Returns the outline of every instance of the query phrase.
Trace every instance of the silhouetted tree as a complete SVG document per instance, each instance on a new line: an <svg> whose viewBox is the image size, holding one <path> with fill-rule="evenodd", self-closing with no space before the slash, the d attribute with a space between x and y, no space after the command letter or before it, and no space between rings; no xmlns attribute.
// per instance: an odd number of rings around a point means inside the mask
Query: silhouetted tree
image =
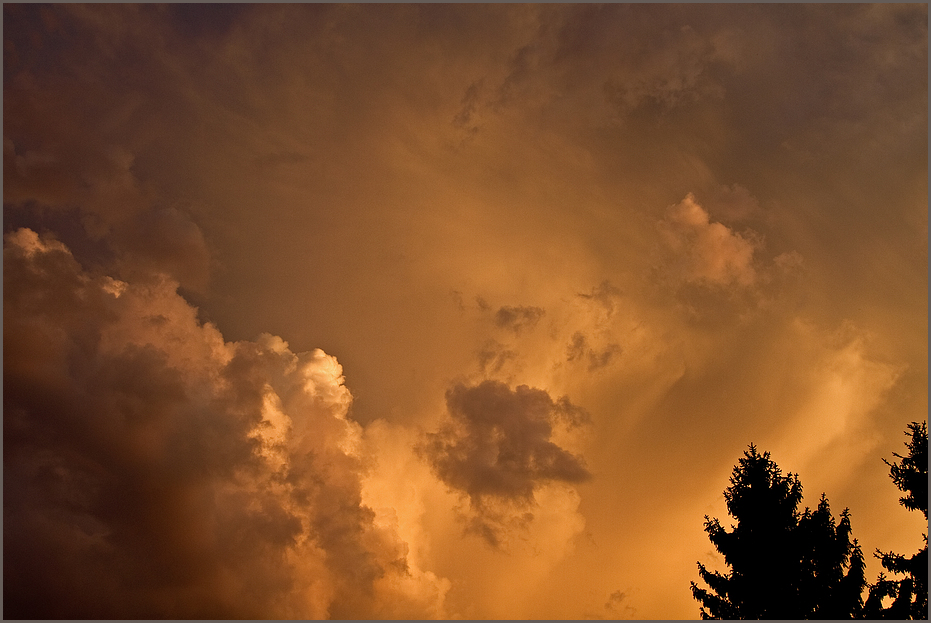
<svg viewBox="0 0 931 623"><path fill-rule="evenodd" d="M836 524L824 494L815 510L797 511L802 498L802 486L796 474L783 475L768 453L761 454L752 443L735 468L724 494L729 514L739 522L728 532L718 520L705 517L705 530L731 570L727 573L710 571L698 562L700 576L710 589L704 589L691 582L693 597L701 603L702 619L808 619L815 618L846 619L858 617L862 608L861 593L866 585L862 552L856 541L850 542L850 518L847 509L841 515L840 523Z"/></svg>
<svg viewBox="0 0 931 623"><path fill-rule="evenodd" d="M876 550L875 556L880 559L884 568L896 575L904 575L903 580L888 579L881 573L876 583L870 587L870 595L864 607L864 616L868 618L899 619L928 619L928 536L924 534L925 547L908 559L903 555ZM928 520L928 446L927 423L912 422L905 433L911 437L907 444L908 457L893 453L900 461L895 463L882 459L890 468L890 475L899 490L907 494L900 498L900 504L909 510L920 510ZM881 600L885 597L894 597L890 607L883 608Z"/></svg>

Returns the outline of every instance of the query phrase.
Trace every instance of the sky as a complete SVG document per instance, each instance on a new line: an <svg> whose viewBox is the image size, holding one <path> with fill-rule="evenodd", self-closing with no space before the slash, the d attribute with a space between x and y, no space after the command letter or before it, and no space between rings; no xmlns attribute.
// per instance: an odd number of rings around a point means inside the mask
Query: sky
<svg viewBox="0 0 931 623"><path fill-rule="evenodd" d="M902 507L882 459L904 451L906 424L926 420L928 407L927 4L197 5L3 4L3 210L4 610L6 618L483 618L698 619L699 605L688 590L699 563L726 570L702 528L705 514L728 521L723 494L733 467L751 442L801 479L809 507L825 492L836 517L847 507L872 580L882 570L872 551L917 552L927 525Z"/></svg>

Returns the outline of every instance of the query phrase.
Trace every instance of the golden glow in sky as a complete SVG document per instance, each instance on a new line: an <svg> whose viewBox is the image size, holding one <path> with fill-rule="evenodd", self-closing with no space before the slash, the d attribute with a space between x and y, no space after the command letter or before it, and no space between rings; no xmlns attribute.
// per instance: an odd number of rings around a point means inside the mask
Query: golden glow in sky
<svg viewBox="0 0 931 623"><path fill-rule="evenodd" d="M4 4L4 611L6 618L699 618L688 582L698 579L696 562L725 570L702 528L705 514L728 521L722 494L733 466L751 441L801 480L809 507L825 492L836 514L847 506L872 581L881 569L872 550L916 552L927 524L901 507L883 459L903 450L905 425L927 418L927 5L677 5L160 5Z"/></svg>

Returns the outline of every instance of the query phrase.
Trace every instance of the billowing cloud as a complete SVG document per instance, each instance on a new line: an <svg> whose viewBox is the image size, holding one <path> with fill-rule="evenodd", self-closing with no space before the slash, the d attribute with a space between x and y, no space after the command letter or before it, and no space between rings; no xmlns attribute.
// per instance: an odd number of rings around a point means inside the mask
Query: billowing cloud
<svg viewBox="0 0 931 623"><path fill-rule="evenodd" d="M574 484L588 480L591 476L581 459L552 442L553 429L557 426L574 427L586 421L588 415L564 396L555 401L543 390L522 385L512 390L504 383L488 380L474 386L456 384L447 391L446 399L449 416L438 432L428 434L419 450L432 466L437 476L451 488L467 496L474 515L470 518L469 529L478 533L494 546L499 544L502 530L508 527L523 527L531 521L535 489L549 482Z"/></svg>
<svg viewBox="0 0 931 623"><path fill-rule="evenodd" d="M742 286L751 286L757 281L757 272L754 266L754 253L761 244L758 238L751 233L743 235L718 222L712 222L707 211L697 203L695 197L690 193L680 202L670 207L658 227L663 242L672 255L672 270L683 281L719 286L737 285Z"/></svg>
<svg viewBox="0 0 931 623"><path fill-rule="evenodd" d="M282 339L266 334L255 341L226 342L214 326L198 322L195 309L176 293L175 281L133 283L86 273L61 243L24 228L7 235L4 250L4 524L15 539L4 539L5 613L9 616L56 618L262 618L442 616L443 582L431 575L413 574L407 562L408 545L361 500L364 469L360 428L348 415L352 399L336 359L319 350L294 354Z"/></svg>

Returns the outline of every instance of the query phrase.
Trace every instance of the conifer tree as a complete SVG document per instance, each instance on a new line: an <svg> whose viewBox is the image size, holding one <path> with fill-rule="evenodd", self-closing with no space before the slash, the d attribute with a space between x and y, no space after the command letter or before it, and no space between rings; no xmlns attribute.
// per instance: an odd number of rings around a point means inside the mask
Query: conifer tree
<svg viewBox="0 0 931 623"><path fill-rule="evenodd" d="M739 522L728 532L717 519L705 518L705 529L716 548L723 556L729 572L710 571L698 562L699 574L709 589L704 589L691 582L693 597L701 603L702 619L805 619L816 618L849 619L859 616L862 608L861 593L865 585L863 556L858 543L850 540L850 518L847 509L842 513L839 525L831 513L827 498L823 494L816 509L797 510L802 498L802 486L796 474L784 475L767 452L761 455L752 443L735 468L724 494L729 514Z"/></svg>
<svg viewBox="0 0 931 623"><path fill-rule="evenodd" d="M899 619L928 619L928 537L926 532L924 536L925 546L908 559L904 555L876 550L875 556L880 559L884 568L896 575L905 575L903 579L888 579L881 573L877 582L870 587L870 596L864 608L864 616L868 618ZM908 457L893 453L901 462L892 463L882 459L890 468L890 475L897 488L907 494L900 498L900 504L909 510L920 510L928 520L928 449L927 422L913 422L908 425L909 442L905 443L909 451ZM881 601L886 597L893 597L892 603L884 608Z"/></svg>

